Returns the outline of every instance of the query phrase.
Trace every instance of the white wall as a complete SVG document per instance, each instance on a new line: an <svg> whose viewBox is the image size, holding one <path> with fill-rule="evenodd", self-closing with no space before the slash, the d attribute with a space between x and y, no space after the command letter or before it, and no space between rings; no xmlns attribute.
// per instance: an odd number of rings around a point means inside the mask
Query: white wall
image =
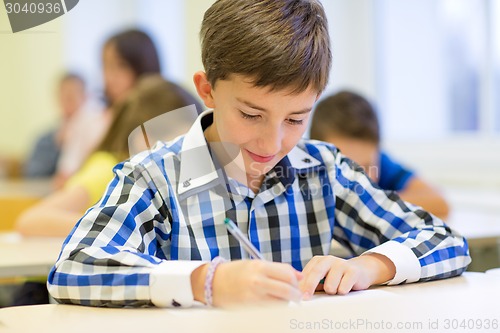
<svg viewBox="0 0 500 333"><path fill-rule="evenodd" d="M382 46L378 49L377 74L378 101L384 138L388 140L406 138L419 139L423 137L439 137L447 132L448 109L446 96L445 63L440 45L441 39L441 31L437 16L437 7L440 1L430 0L407 0L403 1L383 0L377 2L378 20L377 24L379 41Z"/></svg>
<svg viewBox="0 0 500 333"><path fill-rule="evenodd" d="M375 78L376 70L376 59L374 19L374 2L371 0L329 0L322 2L327 15L332 46L333 62L329 85L325 91L325 95L339 89L353 89L367 96L371 99L375 98L377 91Z"/></svg>
<svg viewBox="0 0 500 333"><path fill-rule="evenodd" d="M61 28L61 21L56 19L36 28L26 31L13 34L2 2L0 6L0 157L10 157L19 158L23 156L31 146L31 142L43 131L54 122L58 114L55 101L56 75L60 72L62 59Z"/></svg>

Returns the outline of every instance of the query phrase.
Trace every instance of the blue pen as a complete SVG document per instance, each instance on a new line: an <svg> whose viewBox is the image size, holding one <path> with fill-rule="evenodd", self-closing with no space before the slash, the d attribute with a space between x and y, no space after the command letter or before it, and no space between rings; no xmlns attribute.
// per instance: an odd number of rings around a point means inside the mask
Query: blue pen
<svg viewBox="0 0 500 333"><path fill-rule="evenodd" d="M265 260L264 259L262 255L255 247L250 241L241 231L236 225L233 221L228 218L225 218L224 222L228 230L240 243L251 256L255 259Z"/></svg>

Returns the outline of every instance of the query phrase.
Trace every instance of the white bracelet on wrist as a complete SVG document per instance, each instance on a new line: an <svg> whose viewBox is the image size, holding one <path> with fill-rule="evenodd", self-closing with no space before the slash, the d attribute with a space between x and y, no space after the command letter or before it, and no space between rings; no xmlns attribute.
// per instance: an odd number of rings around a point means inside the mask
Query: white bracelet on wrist
<svg viewBox="0 0 500 333"><path fill-rule="evenodd" d="M206 304L209 306L213 306L213 281L216 269L222 263L226 262L226 259L225 259L221 257L217 256L209 264L206 276L204 287L204 292Z"/></svg>

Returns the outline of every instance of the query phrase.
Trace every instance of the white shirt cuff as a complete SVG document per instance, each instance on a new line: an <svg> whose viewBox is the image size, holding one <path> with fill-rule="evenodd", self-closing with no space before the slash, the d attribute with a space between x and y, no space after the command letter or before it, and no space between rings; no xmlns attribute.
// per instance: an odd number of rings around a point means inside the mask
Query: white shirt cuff
<svg viewBox="0 0 500 333"><path fill-rule="evenodd" d="M404 282L405 283L415 282L419 280L421 275L421 267L418 259L410 248L395 241L388 241L363 253L377 253L385 256L392 261L396 269L395 275L393 279L385 283L389 285L396 285Z"/></svg>
<svg viewBox="0 0 500 333"><path fill-rule="evenodd" d="M206 263L202 261L173 261L165 261L155 267L150 274L150 278L149 285L150 289L151 301L157 307L191 307L194 301L191 283L191 273L197 268Z"/></svg>

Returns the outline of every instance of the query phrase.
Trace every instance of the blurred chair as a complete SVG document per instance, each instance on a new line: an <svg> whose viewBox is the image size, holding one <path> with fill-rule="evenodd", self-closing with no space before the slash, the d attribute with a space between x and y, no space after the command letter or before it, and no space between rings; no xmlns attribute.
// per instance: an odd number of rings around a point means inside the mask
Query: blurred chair
<svg viewBox="0 0 500 333"><path fill-rule="evenodd" d="M17 179L21 177L22 163L22 161L18 159L10 157L0 157L0 178L11 179Z"/></svg>
<svg viewBox="0 0 500 333"><path fill-rule="evenodd" d="M0 179L0 233L5 232L13 231L13 227L18 217L23 211L32 206L45 196L52 192L52 187L50 179L27 180L19 179Z"/></svg>
<svg viewBox="0 0 500 333"><path fill-rule="evenodd" d="M26 209L32 206L41 199L38 197L23 196L3 197L0 196L0 232L5 232L12 231L14 226L15 222L20 214Z"/></svg>

